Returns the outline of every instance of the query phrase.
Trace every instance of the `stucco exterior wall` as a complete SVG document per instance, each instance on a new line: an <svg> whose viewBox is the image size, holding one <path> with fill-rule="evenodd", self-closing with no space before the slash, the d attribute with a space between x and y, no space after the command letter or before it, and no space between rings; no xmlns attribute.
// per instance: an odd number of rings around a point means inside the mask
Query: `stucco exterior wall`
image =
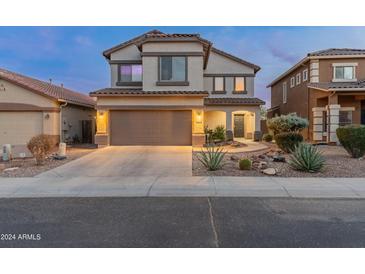
<svg viewBox="0 0 365 274"><path fill-rule="evenodd" d="M28 104L37 106L42 107L58 107L58 103L53 99L48 98L44 96L40 95L7 81L0 79L0 83L5 87L5 91L0 91L0 103L13 103Z"/></svg>
<svg viewBox="0 0 365 274"><path fill-rule="evenodd" d="M309 82L309 74L308 76L308 80L303 82L303 71L308 68L308 63L303 66L299 67L284 78L271 87L271 107L278 106L280 107L280 114L296 113L302 117L308 118L309 113L308 112L309 107L308 96L309 96L308 91L307 85ZM290 88L290 78L295 77L299 72L301 75L301 83ZM286 82L287 88L287 103L283 103L283 83Z"/></svg>
<svg viewBox="0 0 365 274"><path fill-rule="evenodd" d="M139 49L134 45L131 45L126 47L112 53L111 52L110 59L111 60L141 60L141 57Z"/></svg>
<svg viewBox="0 0 365 274"><path fill-rule="evenodd" d="M357 80L361 80L365 79L365 58L356 58L342 59L344 58L339 59L335 58L337 59L319 59L319 81L322 82L331 82L333 78L333 68L332 64L335 63L357 63L358 65L355 70L356 70L356 76Z"/></svg>
<svg viewBox="0 0 365 274"><path fill-rule="evenodd" d="M204 74L215 74L219 75L230 74L243 74L254 75L254 69L235 61L228 58L224 56L212 51L208 60L207 68L204 70ZM204 76L204 90L209 91L211 97L249 97L254 97L254 76L245 76L247 94L234 94L234 77L229 76L225 77L225 94L213 94L213 84L214 78L209 76Z"/></svg>
<svg viewBox="0 0 365 274"><path fill-rule="evenodd" d="M62 123L63 137L64 139L71 138L77 135L81 142L82 134L82 120L92 120L92 136L95 132L95 122L96 110L88 108L70 104L69 104L62 109L62 117L63 125Z"/></svg>
<svg viewBox="0 0 365 274"><path fill-rule="evenodd" d="M237 73L254 74L254 69L250 67L244 65L240 63L226 57L211 50L208 62L207 67L204 72L205 73L213 74L216 73Z"/></svg>
<svg viewBox="0 0 365 274"><path fill-rule="evenodd" d="M143 65L143 90L151 91L158 90L179 90L183 91L186 90L190 90L203 91L203 56L187 56L187 80L190 84L186 86L159 86L155 83L159 81L158 76L158 68L159 64L157 56L144 56L142 61Z"/></svg>
<svg viewBox="0 0 365 274"><path fill-rule="evenodd" d="M203 48L201 44L198 42L153 42L151 43L147 43L143 44L142 49L143 52L203 52Z"/></svg>
<svg viewBox="0 0 365 274"><path fill-rule="evenodd" d="M206 125L209 129L213 129L217 127L222 125L226 127L226 113L222 111L206 111L204 115L205 121L204 119L205 127Z"/></svg>
<svg viewBox="0 0 365 274"><path fill-rule="evenodd" d="M147 106L193 106L202 107L204 103L203 98L199 97L177 96L152 96L148 97L144 96L139 97L135 96L136 97L123 96L117 97L119 96L114 96L110 97L99 97L97 101L97 108L103 107L114 106L142 106L140 107Z"/></svg>

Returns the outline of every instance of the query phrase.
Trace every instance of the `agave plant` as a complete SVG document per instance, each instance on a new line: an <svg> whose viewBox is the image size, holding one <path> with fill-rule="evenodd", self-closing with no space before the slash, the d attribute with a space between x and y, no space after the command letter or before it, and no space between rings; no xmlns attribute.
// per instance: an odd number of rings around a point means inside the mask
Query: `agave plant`
<svg viewBox="0 0 365 274"><path fill-rule="evenodd" d="M314 173L319 171L323 168L325 161L321 153L320 153L316 147L307 143L301 143L297 145L289 159L289 164L292 168L296 170Z"/></svg>
<svg viewBox="0 0 365 274"><path fill-rule="evenodd" d="M222 161L226 153L223 148L211 146L209 146L204 150L202 149L197 155L198 160L209 170L212 171L217 170L221 168L223 164Z"/></svg>

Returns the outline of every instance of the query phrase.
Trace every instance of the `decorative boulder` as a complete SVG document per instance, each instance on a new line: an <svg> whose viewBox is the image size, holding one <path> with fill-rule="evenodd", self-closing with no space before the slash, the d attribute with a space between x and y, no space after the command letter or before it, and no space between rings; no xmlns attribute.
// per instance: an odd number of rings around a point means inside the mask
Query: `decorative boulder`
<svg viewBox="0 0 365 274"><path fill-rule="evenodd" d="M276 169L274 168L265 168L267 169L263 169L262 172L263 173L267 175L276 175Z"/></svg>
<svg viewBox="0 0 365 274"><path fill-rule="evenodd" d="M238 156L234 155L233 155L229 158L233 161L238 161L240 158Z"/></svg>
<svg viewBox="0 0 365 274"><path fill-rule="evenodd" d="M286 160L284 156L277 155L273 157L273 161L276 162L286 162Z"/></svg>

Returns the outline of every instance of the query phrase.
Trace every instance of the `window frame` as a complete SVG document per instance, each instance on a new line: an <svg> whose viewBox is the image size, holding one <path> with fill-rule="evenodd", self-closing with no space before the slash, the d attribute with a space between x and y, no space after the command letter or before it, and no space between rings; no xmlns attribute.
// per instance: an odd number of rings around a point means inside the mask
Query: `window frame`
<svg viewBox="0 0 365 274"><path fill-rule="evenodd" d="M290 88L291 88L295 87L295 83L296 81L295 77L291 77L290 80Z"/></svg>
<svg viewBox="0 0 365 274"><path fill-rule="evenodd" d="M282 98L283 104L286 104L287 102L287 97L288 91L287 87L287 83L286 81L282 83Z"/></svg>
<svg viewBox="0 0 365 274"><path fill-rule="evenodd" d="M333 63L333 77L332 82L353 82L357 81L356 74L356 69L357 63L342 63L344 64L339 63L335 63L334 65ZM345 75L345 68L349 68L347 67L352 68L352 78L350 79L340 78L336 78L336 69L339 68L343 68L343 75Z"/></svg>
<svg viewBox="0 0 365 274"><path fill-rule="evenodd" d="M156 83L156 85L161 86L187 86L189 85L188 78L188 56L167 55L166 55L160 55L162 56L158 56L158 60L157 64L158 68L158 79ZM162 76L161 69L161 59L165 57L172 57L170 58L179 57L183 57L185 60L185 79L183 80L162 80L161 77Z"/></svg>
<svg viewBox="0 0 365 274"><path fill-rule="evenodd" d="M119 86L141 86L143 81L143 70L142 61L135 61L129 62L125 61L125 62L118 63L117 68L117 80L116 85ZM132 65L137 65L141 66L142 71L141 80L139 81L122 81L122 77L121 68L123 66L134 66Z"/></svg>
<svg viewBox="0 0 365 274"><path fill-rule="evenodd" d="M212 93L215 94L225 94L226 92L226 77L222 76L214 76L213 79L213 88ZM222 78L223 80L223 90L216 90L216 81L215 83L216 78Z"/></svg>
<svg viewBox="0 0 365 274"><path fill-rule="evenodd" d="M302 80L303 82L308 81L308 69L304 69L306 70L303 70Z"/></svg>
<svg viewBox="0 0 365 274"><path fill-rule="evenodd" d="M247 94L247 89L246 82L247 84L246 77L244 76L235 76L233 80L233 92L231 93L236 94ZM243 78L244 89L242 90L236 90L236 78Z"/></svg>
<svg viewBox="0 0 365 274"><path fill-rule="evenodd" d="M301 84L301 73L297 73L295 77L295 85L297 86Z"/></svg>

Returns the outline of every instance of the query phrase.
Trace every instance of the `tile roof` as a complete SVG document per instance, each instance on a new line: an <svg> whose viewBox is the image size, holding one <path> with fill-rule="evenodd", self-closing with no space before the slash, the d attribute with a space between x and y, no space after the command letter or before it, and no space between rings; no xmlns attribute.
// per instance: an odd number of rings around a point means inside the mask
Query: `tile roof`
<svg viewBox="0 0 365 274"><path fill-rule="evenodd" d="M165 90L153 91L145 91L141 89L137 89L115 88L104 88L106 89L101 89L90 93L90 96L117 95L132 95L132 96L136 95L140 96L149 95L192 95L209 96L207 91L177 91L173 90L169 91Z"/></svg>
<svg viewBox="0 0 365 274"><path fill-rule="evenodd" d="M95 101L87 95L82 94L63 87L52 84L48 82L43 81L29 77L0 68L0 78L8 81L14 84L30 90L37 93L51 98L56 100L61 99L73 104L90 106L91 107L95 106Z"/></svg>
<svg viewBox="0 0 365 274"><path fill-rule="evenodd" d="M309 53L308 56L320 56L339 55L364 55L365 53L365 49L360 49L342 48L331 48L329 49L321 50Z"/></svg>
<svg viewBox="0 0 365 274"><path fill-rule="evenodd" d="M361 81L353 82L329 82L313 83L309 83L307 86L310 88L328 90L347 89L365 89L365 80L359 80Z"/></svg>
<svg viewBox="0 0 365 274"><path fill-rule="evenodd" d="M206 68L208 61L209 55L211 50L235 61L250 67L254 69L255 73L259 71L261 68L254 64L232 55L216 48L212 47L212 42L201 37L200 34L178 33L174 33L170 34L164 33L158 30L152 30L134 38L113 47L104 51L103 54L106 58L110 59L110 55L114 52L128 46L133 44L137 46L141 51L141 45L145 42L149 40L153 40L155 39L159 41L164 39L169 40L174 39L178 40L191 39L197 40L202 43L203 47L204 55L204 69Z"/></svg>
<svg viewBox="0 0 365 274"><path fill-rule="evenodd" d="M204 100L204 104L209 106L210 105L263 105L266 103L260 99L256 98L205 98Z"/></svg>

